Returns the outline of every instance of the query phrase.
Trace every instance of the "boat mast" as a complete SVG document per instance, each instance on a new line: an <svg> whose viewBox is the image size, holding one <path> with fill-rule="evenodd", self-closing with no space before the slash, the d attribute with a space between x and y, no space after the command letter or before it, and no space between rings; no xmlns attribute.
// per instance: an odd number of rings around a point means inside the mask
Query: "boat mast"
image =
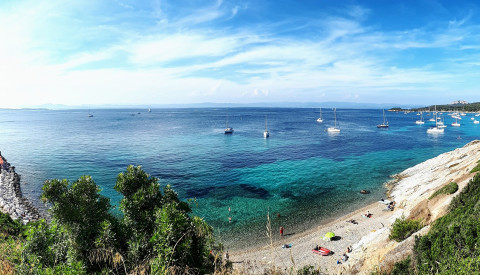
<svg viewBox="0 0 480 275"><path fill-rule="evenodd" d="M334 124L335 126L333 127L337 128L336 113L336 108L334 108Z"/></svg>

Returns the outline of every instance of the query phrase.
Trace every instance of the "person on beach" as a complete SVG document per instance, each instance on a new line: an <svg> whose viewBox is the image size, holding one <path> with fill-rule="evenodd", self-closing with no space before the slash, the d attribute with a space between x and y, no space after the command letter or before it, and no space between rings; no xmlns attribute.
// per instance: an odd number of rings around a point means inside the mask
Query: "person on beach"
<svg viewBox="0 0 480 275"><path fill-rule="evenodd" d="M225 260L228 261L229 261L229 253L230 252L226 251L225 256Z"/></svg>
<svg viewBox="0 0 480 275"><path fill-rule="evenodd" d="M284 229L281 225L280 230L280 236L283 236L284 230Z"/></svg>

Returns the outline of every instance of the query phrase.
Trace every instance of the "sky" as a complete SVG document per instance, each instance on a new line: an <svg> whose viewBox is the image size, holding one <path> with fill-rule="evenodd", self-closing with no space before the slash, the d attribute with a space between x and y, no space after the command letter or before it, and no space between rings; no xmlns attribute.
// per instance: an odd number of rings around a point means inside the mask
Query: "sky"
<svg viewBox="0 0 480 275"><path fill-rule="evenodd" d="M401 1L367 0L363 1L229 0L202 1L166 0L87 0L75 1L53 0L0 0L0 108L14 108L53 104L96 106L102 104L133 105L212 103L305 102L324 102L387 103L424 105L449 103L458 99L478 103L480 92L480 1Z"/></svg>

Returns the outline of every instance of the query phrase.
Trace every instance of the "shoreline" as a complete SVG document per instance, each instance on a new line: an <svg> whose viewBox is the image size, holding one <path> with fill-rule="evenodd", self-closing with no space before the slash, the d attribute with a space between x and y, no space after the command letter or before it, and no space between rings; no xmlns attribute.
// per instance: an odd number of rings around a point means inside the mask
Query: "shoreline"
<svg viewBox="0 0 480 275"><path fill-rule="evenodd" d="M394 211L384 211L385 205L378 202L373 203L328 222L301 233L292 236L284 237L279 241L256 248L232 251L230 257L235 269L245 273L260 273L269 268L286 271L292 268L299 269L309 265L328 274L336 273L349 274L366 274L378 267L387 268L395 262L403 259L413 245L415 235L428 232L429 224L445 213L452 198L462 190L473 176L469 171L476 166L480 156L480 141L475 140L460 148L442 154L407 169L393 176L393 180L386 183L388 199L397 202ZM399 243L387 239L393 222L402 216L409 218L419 218L424 220L426 226L403 242ZM429 196L438 189L453 181L457 182L460 190L451 196L443 195L428 201ZM324 246L335 253L330 256L322 256L312 253L312 248L316 245ZM334 232L340 239L333 241L325 241L321 238L329 231ZM348 260L337 263L349 245L354 249L348 254ZM361 217L367 211L374 215L370 218ZM292 248L282 248L282 244L292 244ZM356 220L358 224L345 222L352 219ZM279 234L275 229L274 233Z"/></svg>
<svg viewBox="0 0 480 275"><path fill-rule="evenodd" d="M21 220L22 223L26 224L31 221L35 221L43 218L38 209L34 207L32 203L27 198L23 197L21 189L21 176L15 172L15 167L10 164L0 153L0 211L9 214L13 220Z"/></svg>

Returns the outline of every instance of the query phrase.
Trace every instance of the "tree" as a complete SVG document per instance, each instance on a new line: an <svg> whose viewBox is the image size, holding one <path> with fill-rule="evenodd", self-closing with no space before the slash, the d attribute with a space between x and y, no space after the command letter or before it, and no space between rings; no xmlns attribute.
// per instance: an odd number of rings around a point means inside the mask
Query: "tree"
<svg viewBox="0 0 480 275"><path fill-rule="evenodd" d="M52 220L50 224L44 221L29 226L23 252L21 269L23 273L46 274L108 273L123 274L144 272L148 273L171 272L173 267L175 272L206 273L213 271L214 256L209 252L214 246L213 229L199 217L191 216L191 207L185 202L180 201L176 192L168 184L161 190L157 179L144 172L140 166L129 166L125 173L120 173L114 189L124 195L119 205L124 217L115 217L110 213L111 207L109 199L100 194L100 189L89 176L83 176L73 183L66 180L47 180L43 187L42 200L51 204Z"/></svg>

